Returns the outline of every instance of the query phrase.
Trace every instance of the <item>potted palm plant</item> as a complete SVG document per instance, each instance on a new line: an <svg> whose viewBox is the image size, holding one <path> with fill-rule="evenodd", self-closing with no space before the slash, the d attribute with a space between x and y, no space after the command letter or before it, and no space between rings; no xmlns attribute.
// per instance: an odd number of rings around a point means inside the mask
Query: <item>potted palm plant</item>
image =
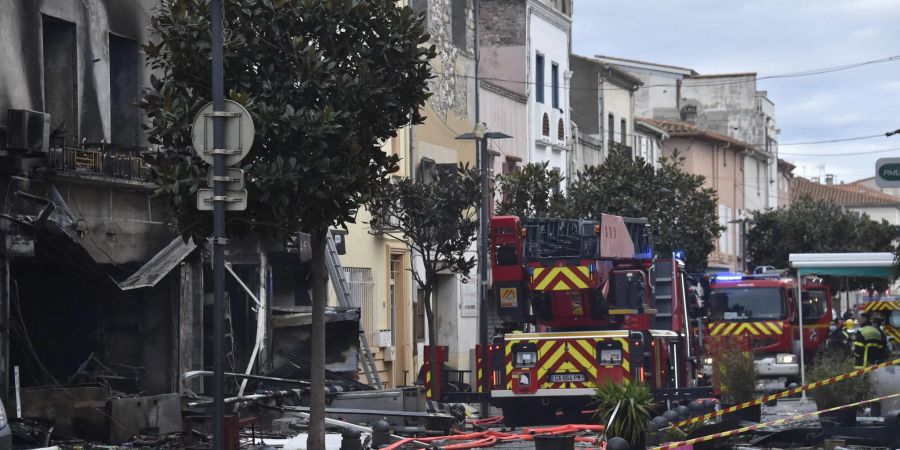
<svg viewBox="0 0 900 450"><path fill-rule="evenodd" d="M755 396L755 385L756 375L753 352L723 348L712 355L714 361L713 368L713 377L722 395L723 407L735 405L753 400ZM761 405L756 405L725 415L726 418L756 422L760 422L761 414Z"/></svg>
<svg viewBox="0 0 900 450"><path fill-rule="evenodd" d="M858 376L822 386L810 391L810 395L816 402L816 406L819 411L860 401L868 398L872 390L871 382L867 376ZM808 374L810 383L834 377L854 370L854 360L845 352L821 352L817 357L813 366ZM819 414L823 425L829 425L856 426L856 409L850 408L842 410Z"/></svg>
<svg viewBox="0 0 900 450"><path fill-rule="evenodd" d="M652 392L645 384L637 382L618 382L607 380L595 387L595 394L592 404L596 409L593 419L597 422L607 426L605 434L607 438L618 437L625 439L631 444L631 448L644 448L645 434L650 428L650 420L657 406L654 401Z"/></svg>

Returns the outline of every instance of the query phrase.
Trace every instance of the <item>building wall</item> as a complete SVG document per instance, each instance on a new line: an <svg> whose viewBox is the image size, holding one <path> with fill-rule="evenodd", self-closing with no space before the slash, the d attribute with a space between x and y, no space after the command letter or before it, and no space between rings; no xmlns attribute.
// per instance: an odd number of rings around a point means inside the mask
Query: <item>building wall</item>
<svg viewBox="0 0 900 450"><path fill-rule="evenodd" d="M570 135L569 100L568 90L569 82L569 37L571 26L571 20L545 4L534 0L529 0L528 19L529 58L528 71L528 81L535 87L529 96L529 113L533 143L530 158L532 162L547 161L551 170L558 170L563 176L567 176L568 155ZM553 108L552 69L554 64L558 65L559 101L558 108ZM543 85L537 85L536 62L538 54L543 55L544 61ZM537 89L543 89L544 98L542 103L537 101ZM545 115L547 120L549 127L545 127ZM559 134L561 128L563 133Z"/></svg>
<svg viewBox="0 0 900 450"><path fill-rule="evenodd" d="M679 119L677 105L678 99L676 83L684 77L685 73L678 71L657 70L631 65L613 64L618 68L625 71L641 80L643 85L635 94L635 116L640 117L673 120Z"/></svg>
<svg viewBox="0 0 900 450"><path fill-rule="evenodd" d="M900 225L900 204L896 205L862 206L847 206L846 208L851 211L867 214L871 219L879 222L884 220L893 225Z"/></svg>
<svg viewBox="0 0 900 450"><path fill-rule="evenodd" d="M133 133L140 133L139 120L135 107L128 104L129 96L116 89L125 88L137 98L140 86L147 86L149 79L142 55L135 44L125 61L139 80L123 79L117 70L123 50L115 44L125 41L134 44L147 40L148 12L159 0L140 0L124 3L113 0L39 0L24 2L17 0L0 0L0 57L4 62L0 68L0 124L6 124L8 108L33 110L54 113L50 120L53 127L66 129L66 144L71 145L86 139L90 142L111 141L113 126L121 130L125 118ZM123 105L126 110L117 109L114 116L111 111ZM134 145L140 143L130 139L126 144ZM119 103L111 102L111 96L119 99ZM66 95L53 95L56 91Z"/></svg>
<svg viewBox="0 0 900 450"><path fill-rule="evenodd" d="M489 149L500 154L494 154L491 167L493 174L499 174L516 166L522 166L529 162L528 141L527 99L512 92L483 82L480 94L480 120L487 124L488 131L497 132L502 132L512 137L508 139L490 140Z"/></svg>
<svg viewBox="0 0 900 450"><path fill-rule="evenodd" d="M739 211L744 208L743 201L744 197L741 170L742 154L721 144L699 139L684 137L673 137L663 141L662 156L670 156L676 151L685 158L684 167L687 172L705 177L705 186L716 190L718 197L719 224L726 228L717 241L715 250L709 256L709 270L724 270L733 271L739 268L740 243L739 224L727 223L739 218Z"/></svg>
<svg viewBox="0 0 900 450"><path fill-rule="evenodd" d="M778 201L777 206L781 208L790 206L791 200L790 192L791 176L783 171L778 171Z"/></svg>

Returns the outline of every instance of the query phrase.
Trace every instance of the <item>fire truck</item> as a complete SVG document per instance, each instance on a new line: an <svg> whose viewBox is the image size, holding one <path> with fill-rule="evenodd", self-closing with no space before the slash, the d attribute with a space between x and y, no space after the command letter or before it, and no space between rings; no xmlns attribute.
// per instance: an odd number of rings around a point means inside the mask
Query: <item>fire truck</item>
<svg viewBox="0 0 900 450"><path fill-rule="evenodd" d="M791 383L800 382L800 313L797 306L797 280L783 276L781 270L757 274L723 273L712 275L710 279L706 321L700 331L705 331L708 342L718 339L728 339L738 336L747 336L754 351L757 375L757 391L765 392L783 389ZM801 290L803 329L803 354L809 361L827 338L828 328L832 318L832 300L829 287L817 280L804 280ZM711 357L705 357L703 371L708 377L714 362Z"/></svg>
<svg viewBox="0 0 900 450"><path fill-rule="evenodd" d="M889 338L894 341L894 346L896 349L900 340L900 298L892 297L884 297L877 300L872 300L861 303L857 306L859 312L864 312L872 314L879 313L883 315L885 319L882 329Z"/></svg>
<svg viewBox="0 0 900 450"><path fill-rule="evenodd" d="M683 262L677 258L655 261L647 221L605 214L598 220L548 219L494 216L490 223L492 258L492 292L500 318L505 322L508 332L494 337L486 353L491 403L501 408L507 421L512 424L546 423L556 415L583 421L581 413L588 405L597 385L607 380L622 382L637 380L646 384L662 399L682 398L709 393L705 388L697 389L694 382L696 347L690 342L687 288ZM478 374L486 363L478 349Z"/></svg>

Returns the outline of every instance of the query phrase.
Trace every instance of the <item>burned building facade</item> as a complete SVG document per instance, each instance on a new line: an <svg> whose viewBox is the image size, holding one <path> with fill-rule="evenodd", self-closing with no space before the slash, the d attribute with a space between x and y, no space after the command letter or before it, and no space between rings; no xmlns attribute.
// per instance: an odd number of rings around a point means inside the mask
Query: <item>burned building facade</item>
<svg viewBox="0 0 900 450"><path fill-rule="evenodd" d="M181 396L204 395L203 375L187 379L184 374L211 369L212 315L212 276L206 242L184 241L173 227L166 200L155 196L150 172L155 150L149 147L141 126L145 116L135 103L150 77L140 46L148 40L148 21L161 0L0 0L0 167L0 230L4 244L0 265L0 396L10 411L15 411L14 374L17 370L24 417L53 417L57 432L114 442L128 430L110 430L108 416L114 405L76 410L72 404L99 405L113 397L154 396L168 400L148 403L180 407ZM309 323L304 240L269 242L248 239L229 244L226 294L226 372L267 373L288 362L301 366L309 352L301 345ZM330 328L329 369L356 373L358 341L342 327L358 327L358 312L329 315L336 321L353 322ZM243 393L247 383L229 382L228 394ZM106 421L106 429L87 425Z"/></svg>

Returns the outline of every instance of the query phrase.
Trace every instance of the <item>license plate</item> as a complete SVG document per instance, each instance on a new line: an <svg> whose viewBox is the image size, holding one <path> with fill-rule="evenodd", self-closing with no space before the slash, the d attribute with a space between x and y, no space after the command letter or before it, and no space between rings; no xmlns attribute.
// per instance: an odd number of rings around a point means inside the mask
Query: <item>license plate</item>
<svg viewBox="0 0 900 450"><path fill-rule="evenodd" d="M568 374L550 374L549 378L550 382L554 383L565 382L582 382L586 381L586 376L581 373L572 373Z"/></svg>

